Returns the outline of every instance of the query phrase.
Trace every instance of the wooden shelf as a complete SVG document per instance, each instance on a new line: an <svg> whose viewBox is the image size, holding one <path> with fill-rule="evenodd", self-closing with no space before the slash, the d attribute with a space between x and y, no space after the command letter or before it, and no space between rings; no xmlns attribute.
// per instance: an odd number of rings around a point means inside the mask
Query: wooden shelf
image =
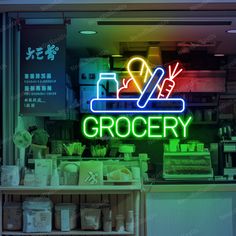
<svg viewBox="0 0 236 236"><path fill-rule="evenodd" d="M134 235L134 233L123 231L125 232L120 232L114 231L110 232L98 231L85 231L75 230L67 232L56 231L56 230L49 233L25 233L17 231L4 231L3 230L2 235Z"/></svg>
<svg viewBox="0 0 236 236"><path fill-rule="evenodd" d="M141 190L141 184L139 183L140 184L120 185L100 185L94 186L96 185L90 186L60 186L56 187L52 186L38 187L25 186L9 187L5 187L1 186L0 188L0 192L4 194L24 195L28 194L32 195L43 194L48 195L48 194L52 195L61 194L99 194L97 193L104 194L128 194L132 191L137 191Z"/></svg>

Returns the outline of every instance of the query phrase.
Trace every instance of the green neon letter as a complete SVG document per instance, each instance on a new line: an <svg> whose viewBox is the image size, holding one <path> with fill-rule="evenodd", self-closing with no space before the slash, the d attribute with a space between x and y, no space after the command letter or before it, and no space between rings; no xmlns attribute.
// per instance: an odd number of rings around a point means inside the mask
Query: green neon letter
<svg viewBox="0 0 236 236"><path fill-rule="evenodd" d="M181 117L178 117L178 119L183 127L183 137L185 138L187 135L187 128L192 120L192 119L191 115L184 124L183 119L182 121Z"/></svg>
<svg viewBox="0 0 236 236"><path fill-rule="evenodd" d="M138 121L137 120L144 121L143 122L146 126L147 122L148 121L144 120L146 119L140 116L137 117L135 117L132 122L132 132L135 137L140 138L145 136L147 132L146 128L143 133L138 134L136 131L136 127L138 125L134 123L136 123L136 120L138 124Z"/></svg>
<svg viewBox="0 0 236 236"><path fill-rule="evenodd" d="M130 135L131 128L130 127L130 121L127 117L121 116L123 117L119 117L116 121L116 133L118 137L124 138ZM121 127L120 122L121 124L123 120L127 122L128 123L124 125L124 124L122 125L126 128L127 126L127 130L128 131L124 132L124 134L120 133L119 127Z"/></svg>
<svg viewBox="0 0 236 236"><path fill-rule="evenodd" d="M175 129L178 124L178 120L174 117L164 117L164 137L167 137L166 133L167 129L173 130L172 131L175 137L178 137L178 135L175 130ZM169 123L168 120L170 120L174 121L174 124L170 125L167 124Z"/></svg>
<svg viewBox="0 0 236 236"><path fill-rule="evenodd" d="M98 128L95 126L94 128L94 125L90 124L90 121L94 121L91 123L95 123L95 125L99 125L98 124L98 120L94 117L88 116L90 117L86 117L83 122L83 133L86 137L91 138L95 137L96 135L97 137L98 132ZM90 127L91 125L92 127L88 133L88 127ZM89 121L89 125L88 123Z"/></svg>
<svg viewBox="0 0 236 236"><path fill-rule="evenodd" d="M107 130L110 133L111 137L114 137L114 135L111 129L114 125L114 121L112 117L107 116L103 116L101 117L100 118L100 137L103 137L105 132L103 132L103 130Z"/></svg>
<svg viewBox="0 0 236 236"><path fill-rule="evenodd" d="M160 126L159 125L155 125L151 123L154 121L161 120L162 118L160 115L159 117L157 116L155 117L148 117L148 137L157 138L162 138L162 135L160 134L152 134L151 130L152 131L154 129L160 129Z"/></svg>

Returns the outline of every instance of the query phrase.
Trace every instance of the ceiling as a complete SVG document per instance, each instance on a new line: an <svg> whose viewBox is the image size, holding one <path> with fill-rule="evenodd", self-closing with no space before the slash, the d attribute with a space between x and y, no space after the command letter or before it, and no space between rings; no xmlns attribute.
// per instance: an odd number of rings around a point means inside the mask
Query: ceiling
<svg viewBox="0 0 236 236"><path fill-rule="evenodd" d="M236 29L236 14L227 14L227 12L222 13L218 16L209 14L205 12L198 12L197 16L191 16L191 12L187 13L175 11L176 12L169 12L167 16L158 13L150 14L152 17L137 17L134 12L131 17L119 17L113 16L112 12L103 13L96 17L84 18L72 18L70 24L67 29L68 34L67 41L68 49L83 56L94 55L100 56L104 55L121 54L125 51L140 51L147 50L148 46L160 46L162 50L176 50L182 52L205 49L210 53L236 54L236 34L230 34L225 32L230 29ZM83 35L78 32L82 30L94 30L98 33L94 35ZM206 44L204 49L203 44Z"/></svg>

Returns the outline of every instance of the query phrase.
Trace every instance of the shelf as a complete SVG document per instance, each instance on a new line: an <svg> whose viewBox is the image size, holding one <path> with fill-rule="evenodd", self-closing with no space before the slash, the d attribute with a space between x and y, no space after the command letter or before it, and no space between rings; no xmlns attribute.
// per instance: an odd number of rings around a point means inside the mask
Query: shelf
<svg viewBox="0 0 236 236"><path fill-rule="evenodd" d="M218 121L197 121L192 123L194 125L214 125L218 123Z"/></svg>
<svg viewBox="0 0 236 236"><path fill-rule="evenodd" d="M187 103L187 106L190 107L215 107L219 105L216 103L202 103L198 102L200 103Z"/></svg>
<svg viewBox="0 0 236 236"><path fill-rule="evenodd" d="M199 192L197 193L204 192L236 192L236 184L211 184L213 183L207 184L208 183L204 184L169 184L149 185L144 185L144 191L147 193L154 192L165 193L184 192Z"/></svg>
<svg viewBox="0 0 236 236"><path fill-rule="evenodd" d="M206 151L200 152L164 152L164 156L209 156L210 154L210 152L205 150Z"/></svg>
<svg viewBox="0 0 236 236"><path fill-rule="evenodd" d="M219 114L219 119L222 120L233 120L234 118L234 114L228 113L226 114Z"/></svg>
<svg viewBox="0 0 236 236"><path fill-rule="evenodd" d="M1 234L4 235L134 235L134 233L123 231L125 232L120 232L114 231L110 232L98 231L86 231L72 230L74 231L65 232L57 231L53 231L49 233L25 233L17 231L5 231Z"/></svg>
<svg viewBox="0 0 236 236"><path fill-rule="evenodd" d="M141 184L139 183L140 184L122 185L100 185L94 186L96 185L90 186L60 186L56 187L52 186L38 187L25 186L9 187L5 187L1 186L0 188L0 192L8 194L21 195L28 194L32 195L41 194L49 195L55 194L53 195L60 194L112 194L128 194L132 191L137 191L141 190Z"/></svg>
<svg viewBox="0 0 236 236"><path fill-rule="evenodd" d="M87 157L71 156L62 156L55 158L60 161L80 161L78 162L84 161L88 161L92 160L99 161L126 161L124 162L133 161L144 161L139 158L141 157L132 157L132 159L128 160L126 158L122 157ZM35 159L28 159L28 164L34 164ZM56 153L55 155L57 155Z"/></svg>
<svg viewBox="0 0 236 236"><path fill-rule="evenodd" d="M227 150L222 151L225 153L236 153L236 150L231 150L233 151Z"/></svg>
<svg viewBox="0 0 236 236"><path fill-rule="evenodd" d="M205 174L165 174L164 172L163 177L163 179L168 180L197 180L195 179L212 180L213 178L213 170L211 173Z"/></svg>

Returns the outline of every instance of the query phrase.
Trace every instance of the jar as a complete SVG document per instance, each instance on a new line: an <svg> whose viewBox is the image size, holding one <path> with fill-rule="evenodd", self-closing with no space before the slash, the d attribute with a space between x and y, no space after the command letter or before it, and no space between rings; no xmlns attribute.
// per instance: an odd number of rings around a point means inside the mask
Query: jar
<svg viewBox="0 0 236 236"><path fill-rule="evenodd" d="M116 74L114 73L100 73L99 79L97 83L97 87L98 89L97 94L97 98L112 97L118 98L118 92L117 94L118 88L118 82L116 78ZM107 88L107 87L109 88L109 92L114 92L115 94L115 96L110 95L102 93L101 88Z"/></svg>
<svg viewBox="0 0 236 236"><path fill-rule="evenodd" d="M125 227L127 232L133 232L134 230L134 212L135 211L132 210L128 211L126 222L126 227Z"/></svg>
<svg viewBox="0 0 236 236"><path fill-rule="evenodd" d="M69 203L60 203L62 204L57 204L55 207L55 227L57 230L68 231L75 229L77 226L77 207L75 204Z"/></svg>
<svg viewBox="0 0 236 236"><path fill-rule="evenodd" d="M124 216L122 214L118 214L117 216L116 214L116 231L121 232L123 232L125 230L124 225Z"/></svg>
<svg viewBox="0 0 236 236"><path fill-rule="evenodd" d="M77 164L73 163L69 163L71 164L66 164L64 168L64 184L67 185L78 185L78 180L79 176L78 169L79 168Z"/></svg>
<svg viewBox="0 0 236 236"><path fill-rule="evenodd" d="M111 232L112 230L112 211L108 208L104 208L102 212L103 212L103 230L106 232Z"/></svg>

